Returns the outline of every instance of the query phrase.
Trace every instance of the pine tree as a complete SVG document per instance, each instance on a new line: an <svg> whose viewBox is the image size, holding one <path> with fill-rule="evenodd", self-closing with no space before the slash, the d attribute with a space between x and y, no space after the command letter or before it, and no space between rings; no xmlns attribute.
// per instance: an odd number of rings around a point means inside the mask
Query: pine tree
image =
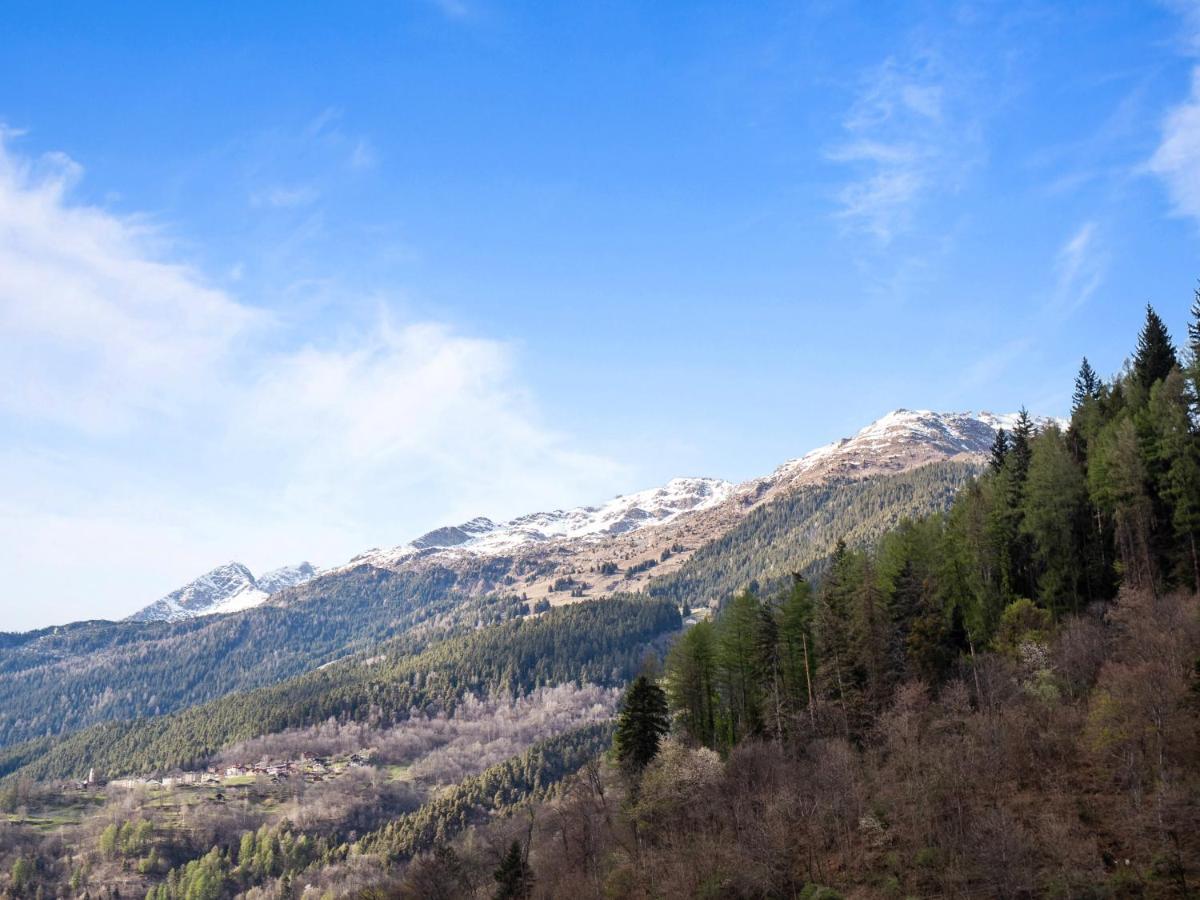
<svg viewBox="0 0 1200 900"><path fill-rule="evenodd" d="M1027 474L1032 454L1031 441L1035 431L1031 417L1023 405L1019 412L1017 422L1014 428L1011 449L1011 470L1014 476L1014 484L1019 489L1023 484Z"/></svg>
<svg viewBox="0 0 1200 900"><path fill-rule="evenodd" d="M1076 376L1073 396L1072 413L1078 412L1089 400L1095 399L1099 396L1100 380L1085 355L1082 361L1078 375Z"/></svg>
<svg viewBox="0 0 1200 900"><path fill-rule="evenodd" d="M495 895L496 900L524 900L532 895L534 875L523 853L519 841L514 840L493 875L498 885Z"/></svg>
<svg viewBox="0 0 1200 900"><path fill-rule="evenodd" d="M1005 430L1001 427L997 431L994 441L991 448L990 467L993 473L998 472L1003 468L1010 449L1008 436Z"/></svg>
<svg viewBox="0 0 1200 900"><path fill-rule="evenodd" d="M614 740L618 761L627 772L638 775L658 753L661 738L669 732L668 705L664 691L644 675L638 677L627 690L619 717Z"/></svg>
<svg viewBox="0 0 1200 900"><path fill-rule="evenodd" d="M1144 327L1139 337L1133 364L1134 377L1147 393L1156 381L1163 380L1178 363L1175 349L1165 325L1153 308L1148 304L1146 308L1146 317Z"/></svg>

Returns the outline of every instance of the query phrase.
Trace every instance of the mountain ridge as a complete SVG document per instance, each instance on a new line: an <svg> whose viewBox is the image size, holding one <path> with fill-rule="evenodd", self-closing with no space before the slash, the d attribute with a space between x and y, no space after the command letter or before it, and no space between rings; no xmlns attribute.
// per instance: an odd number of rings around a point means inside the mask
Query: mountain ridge
<svg viewBox="0 0 1200 900"><path fill-rule="evenodd" d="M909 471L939 461L956 460L977 463L985 458L999 428L1013 429L1018 413L940 412L900 408L887 413L859 431L784 462L771 473L739 483L703 476L682 477L596 505L528 513L500 523L482 515L463 523L439 526L404 544L368 550L326 571L337 574L364 565L395 571L446 567L473 580L469 593L514 589L530 600L559 603L615 591L644 589L651 578L676 571L697 548L725 533L753 509L803 487L838 480L854 481ZM178 620L198 616L233 612L270 602L281 590L310 580L316 572L307 562L255 578L245 566L231 562L213 570L129 617L133 621ZM1059 420L1043 417L1033 420L1040 428Z"/></svg>

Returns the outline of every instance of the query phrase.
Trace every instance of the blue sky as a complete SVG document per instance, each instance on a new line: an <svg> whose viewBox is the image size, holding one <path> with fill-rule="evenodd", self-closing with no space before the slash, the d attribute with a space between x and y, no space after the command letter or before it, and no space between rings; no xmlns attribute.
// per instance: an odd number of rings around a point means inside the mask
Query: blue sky
<svg viewBox="0 0 1200 900"><path fill-rule="evenodd" d="M1121 367L1149 301L1180 335L1200 263L1200 8L1192 3L507 4L486 0L407 3L6 4L0 34L0 455L0 565L7 575L1 629L128 613L213 565L238 558L257 571L307 558L325 566L449 521L596 501L685 473L746 479L899 407L1064 412L1080 355L1108 374Z"/></svg>

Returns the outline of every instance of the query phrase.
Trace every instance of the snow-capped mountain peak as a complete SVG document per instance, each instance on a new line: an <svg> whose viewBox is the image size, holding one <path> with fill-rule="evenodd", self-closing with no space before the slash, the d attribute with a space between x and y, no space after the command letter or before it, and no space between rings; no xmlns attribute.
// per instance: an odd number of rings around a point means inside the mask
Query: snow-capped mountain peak
<svg viewBox="0 0 1200 900"><path fill-rule="evenodd" d="M1011 432L1019 417L1017 413L997 414L986 412L939 413L928 410L897 409L869 424L852 437L843 438L785 463L772 477L788 479L803 476L859 475L908 468L928 460L961 456L977 456L988 452L1000 427ZM1034 422L1042 428L1052 420L1042 418Z"/></svg>
<svg viewBox="0 0 1200 900"><path fill-rule="evenodd" d="M129 617L133 621L174 621L201 616L239 611L257 606L278 590L303 583L316 575L317 571L308 561L274 570L256 579L246 566L238 562L232 562L217 567L186 585L174 591Z"/></svg>
<svg viewBox="0 0 1200 900"><path fill-rule="evenodd" d="M683 477L674 479L659 487L619 496L601 505L526 514L499 525L484 517L459 525L436 529L407 544L384 550L373 550L352 559L351 564L391 565L423 551L459 550L480 555L502 554L521 547L562 540L592 541L636 531L647 526L666 523L683 514L713 507L730 497L736 488L732 483L714 478Z"/></svg>

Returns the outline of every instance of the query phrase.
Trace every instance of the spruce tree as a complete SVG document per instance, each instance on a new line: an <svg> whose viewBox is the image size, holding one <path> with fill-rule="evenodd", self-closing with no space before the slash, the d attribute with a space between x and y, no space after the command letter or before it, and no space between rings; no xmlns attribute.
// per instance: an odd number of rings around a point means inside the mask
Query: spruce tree
<svg viewBox="0 0 1200 900"><path fill-rule="evenodd" d="M1001 427L997 431L994 441L991 448L990 467L993 473L998 472L1003 468L1010 449L1008 436L1005 430Z"/></svg>
<svg viewBox="0 0 1200 900"><path fill-rule="evenodd" d="M926 592L925 587L911 558L906 558L893 583L890 610L893 625L892 664L895 670L903 676L918 674L920 667L913 665L909 658L909 642L914 626L921 614Z"/></svg>
<svg viewBox="0 0 1200 900"><path fill-rule="evenodd" d="M1143 415L1147 422L1150 450L1147 468L1153 473L1158 501L1163 515L1159 537L1162 541L1167 531L1173 535L1173 546L1164 554L1185 583L1200 584L1200 442L1193 430L1189 414L1189 394L1186 383L1179 372L1172 372L1164 381L1156 385Z"/></svg>
<svg viewBox="0 0 1200 900"><path fill-rule="evenodd" d="M1154 383L1165 378L1178 363L1175 349L1165 325L1153 308L1148 304L1146 308L1146 320L1138 340L1133 365L1134 376L1147 393Z"/></svg>
<svg viewBox="0 0 1200 900"><path fill-rule="evenodd" d="M520 843L515 839L493 875L498 885L495 895L496 900L524 900L532 895L534 879L533 872L524 856Z"/></svg>
<svg viewBox="0 0 1200 900"><path fill-rule="evenodd" d="M1032 456L1031 440L1035 432L1033 422L1026 408L1022 406L1019 412L1017 422L1014 428L1011 446L1011 470L1014 476L1014 485L1018 490L1024 483Z"/></svg>
<svg viewBox="0 0 1200 900"><path fill-rule="evenodd" d="M669 732L668 705L664 691L644 675L636 678L626 693L618 722L614 740L618 761L627 772L638 775L658 753L661 738Z"/></svg>
<svg viewBox="0 0 1200 900"><path fill-rule="evenodd" d="M1080 369L1075 381L1073 396L1072 413L1077 413L1088 401L1099 397L1100 380L1085 355L1082 361Z"/></svg>

